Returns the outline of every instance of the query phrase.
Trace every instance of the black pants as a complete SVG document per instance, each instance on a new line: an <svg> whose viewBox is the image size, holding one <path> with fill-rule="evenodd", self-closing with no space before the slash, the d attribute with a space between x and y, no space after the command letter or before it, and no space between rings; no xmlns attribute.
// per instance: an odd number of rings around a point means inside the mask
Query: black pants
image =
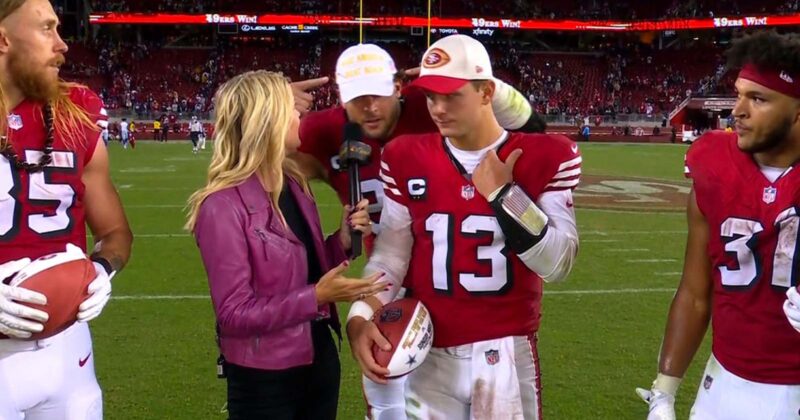
<svg viewBox="0 0 800 420"><path fill-rule="evenodd" d="M340 380L340 367L338 353L329 328L326 324L312 322L312 334L314 345L314 360L312 365L273 371L256 369L238 366L228 363L226 367L227 379L229 420L334 420L337 414Z"/></svg>

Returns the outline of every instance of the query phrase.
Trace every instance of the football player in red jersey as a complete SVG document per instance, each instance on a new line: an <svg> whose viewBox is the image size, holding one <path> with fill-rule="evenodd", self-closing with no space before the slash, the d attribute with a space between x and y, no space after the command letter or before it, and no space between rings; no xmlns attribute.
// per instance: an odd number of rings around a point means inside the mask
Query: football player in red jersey
<svg viewBox="0 0 800 420"><path fill-rule="evenodd" d="M388 141L401 135L437 132L437 128L427 111L424 93L417 89L403 89L402 80L390 55L382 48L373 44L360 44L346 49L338 58L336 68L336 80L344 106L310 113L302 118L300 127L301 147L297 157L309 177L324 180L332 186L343 203L347 203L349 198L348 172L339 161L339 153L343 140L344 125L349 121L356 123L362 128L365 143L371 146L372 152L369 163L361 166L359 171L362 192L370 201L369 209L375 223L379 222L383 199L383 189L379 174L380 151ZM501 123L507 129L530 132L541 128L540 120L522 94L504 82L496 81L498 92L493 102L493 108ZM371 248L372 238L367 238L368 252ZM373 232L378 235L380 227L374 225Z"/></svg>
<svg viewBox="0 0 800 420"><path fill-rule="evenodd" d="M408 376L406 409L413 417L447 419L490 418L540 419L539 369L536 345L543 281L562 281L570 271L579 245L572 201L572 191L579 183L581 158L576 145L564 136L510 133L501 127L491 109L495 90L490 59L483 45L469 36L455 35L440 39L426 51L416 85L426 93L427 107L439 133L402 136L384 146L379 174L385 187L382 227L365 272L385 272L397 286L402 280L430 311L434 325L433 347L421 366ZM369 320L376 309L394 299L397 289L353 303L348 319L348 335L356 357L367 377L382 383L388 370L376 365L370 349L375 342L387 351L390 345ZM421 361L412 358L408 363L417 364Z"/></svg>
<svg viewBox="0 0 800 420"><path fill-rule="evenodd" d="M301 120L300 133L301 142L300 153L296 157L309 177L325 180L336 192L343 204L349 201L349 185L348 172L339 160L339 153L343 140L344 125L349 121L359 124L365 137L363 141L371 147L370 162L359 167L361 191L370 202L369 210L374 223L372 232L380 234L380 214L383 204L383 184L379 175L380 152L388 142L401 135L438 132L427 108L424 91L412 88L403 89L402 82L393 60L387 51L374 44L360 44L344 50L337 60L336 79L344 106L310 113ZM544 132L544 122L533 111L524 96L507 84L496 79L496 90L492 103L492 109L504 128L525 132ZM384 385L374 383L364 376L363 383L369 418L400 418L404 416L403 379L393 380ZM371 253L374 236L365 237L367 254Z"/></svg>
<svg viewBox="0 0 800 420"><path fill-rule="evenodd" d="M800 418L800 333L791 324L800 320L797 308L800 303L796 289L800 273L797 269L800 192L800 171L794 169L800 159L800 38L796 35L779 35L773 32L761 32L736 41L727 53L729 68L741 69L735 84L738 97L733 112L736 122L736 134L716 131L704 135L693 144L686 156L686 174L694 182L688 205L688 238L682 279L671 306L660 356L658 374L651 390L636 390L650 405L649 420L675 419L675 393L712 320L712 355L707 363L691 413L690 419L769 419L792 420Z"/></svg>
<svg viewBox="0 0 800 420"><path fill-rule="evenodd" d="M86 250L86 223L91 228L95 243L91 258L95 263L96 277L88 288L89 297L80 305L77 323L57 335L41 340L24 340L42 329L48 315L21 303L47 304L45 296L27 289L0 284L0 418L102 419L102 396L94 372L91 338L87 322L99 315L111 295L111 279L129 259L132 237L121 203L109 176L107 152L97 122L106 119L100 98L86 88L60 81L58 75L67 47L58 34L58 18L48 0L0 0L0 108L2 112L0 174L0 279L6 280L33 259L65 250L69 243Z"/></svg>

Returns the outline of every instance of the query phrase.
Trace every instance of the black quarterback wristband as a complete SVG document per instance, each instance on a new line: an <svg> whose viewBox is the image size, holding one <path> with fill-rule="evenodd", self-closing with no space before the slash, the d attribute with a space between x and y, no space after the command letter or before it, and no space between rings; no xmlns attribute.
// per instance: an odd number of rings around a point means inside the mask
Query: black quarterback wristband
<svg viewBox="0 0 800 420"><path fill-rule="evenodd" d="M111 275L114 271L114 270L110 262L106 259L102 257L97 255L90 256L90 260L99 264L103 267L106 272L106 274Z"/></svg>
<svg viewBox="0 0 800 420"><path fill-rule="evenodd" d="M503 203L510 191L515 187L515 183L508 183L496 195L493 200L489 202L490 206L494 211L499 225L506 239L506 243L517 255L522 254L538 244L547 232L547 225L545 225L539 235L535 235L530 232L512 217L503 207Z"/></svg>

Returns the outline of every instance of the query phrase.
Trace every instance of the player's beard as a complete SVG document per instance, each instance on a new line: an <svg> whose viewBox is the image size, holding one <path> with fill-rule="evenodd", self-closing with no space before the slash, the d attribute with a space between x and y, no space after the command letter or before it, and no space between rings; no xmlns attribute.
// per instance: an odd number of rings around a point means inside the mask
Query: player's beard
<svg viewBox="0 0 800 420"><path fill-rule="evenodd" d="M27 60L23 54L13 53L9 56L9 71L16 86L23 92L24 98L43 103L52 101L58 98L60 91L59 78L51 72L51 66L56 65L60 67L64 62L64 56L60 54L44 66L34 64Z"/></svg>
<svg viewBox="0 0 800 420"><path fill-rule="evenodd" d="M744 149L743 150L749 153L759 153L769 151L779 147L788 139L792 126L792 121L790 117L787 117L773 129L768 132L764 137L763 141L757 143L753 143L751 146Z"/></svg>

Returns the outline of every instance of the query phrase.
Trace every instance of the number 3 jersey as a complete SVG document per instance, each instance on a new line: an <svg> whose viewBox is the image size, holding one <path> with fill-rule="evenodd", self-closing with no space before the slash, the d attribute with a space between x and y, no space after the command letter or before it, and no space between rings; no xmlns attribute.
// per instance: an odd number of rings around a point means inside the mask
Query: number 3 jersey
<svg viewBox="0 0 800 420"><path fill-rule="evenodd" d="M542 293L542 279L528 268L506 244L504 235L490 205L479 193L443 138L437 134L398 137L384 148L381 171L386 197L407 208L410 218L413 243L409 265L403 285L411 290L412 296L422 301L430 311L434 325L434 347L447 347L510 336L526 336L538 331ZM503 162L514 149L523 149L522 154L514 167L513 178L532 200L537 200L543 193L551 191L570 191L578 185L581 159L576 145L563 136L513 133L496 147L498 155ZM565 199L560 205L569 211L569 219L574 224L573 204Z"/></svg>
<svg viewBox="0 0 800 420"><path fill-rule="evenodd" d="M0 155L0 263L26 257L34 259L54 252L62 252L68 242L85 249L86 243L85 215L83 201L85 189L82 179L83 170L91 158L100 135L100 130L96 124L106 120L105 111L99 97L87 88L75 86L70 89L69 96L74 104L86 111L89 122L79 127L67 139L60 130L55 130L51 163L41 171L32 173L16 169L5 156ZM8 132L9 140L19 159L34 163L38 163L43 152L46 135L41 105L25 99L8 114Z"/></svg>
<svg viewBox="0 0 800 420"><path fill-rule="evenodd" d="M302 118L299 130L301 145L299 151L313 156L322 164L326 171L330 183L342 203L349 203L349 174L339 160L339 151L343 142L343 131L348 119L344 108L340 107L310 113ZM362 195L370 201L368 210L374 223L373 233L380 234L379 220L383 202L383 186L378 176L381 151L385 143L400 135L437 132L438 128L433 122L427 109L425 96L420 89L405 89L403 93L403 102L399 119L389 139L381 140L366 138L362 141L371 147L372 151L369 162L359 168ZM371 251L371 236L367 241L367 250Z"/></svg>
<svg viewBox="0 0 800 420"><path fill-rule="evenodd" d="M800 205L800 171L792 167L772 183L767 179L751 156L738 148L736 134L714 132L703 136L690 148L686 160L686 173L693 181L697 204L708 223L710 236L708 252L711 263L713 286L712 324L713 332L713 353L724 367L742 378L756 382L776 384L800 384L800 334L791 327L782 309L788 287L797 286L800 273L798 257L798 213Z"/></svg>

